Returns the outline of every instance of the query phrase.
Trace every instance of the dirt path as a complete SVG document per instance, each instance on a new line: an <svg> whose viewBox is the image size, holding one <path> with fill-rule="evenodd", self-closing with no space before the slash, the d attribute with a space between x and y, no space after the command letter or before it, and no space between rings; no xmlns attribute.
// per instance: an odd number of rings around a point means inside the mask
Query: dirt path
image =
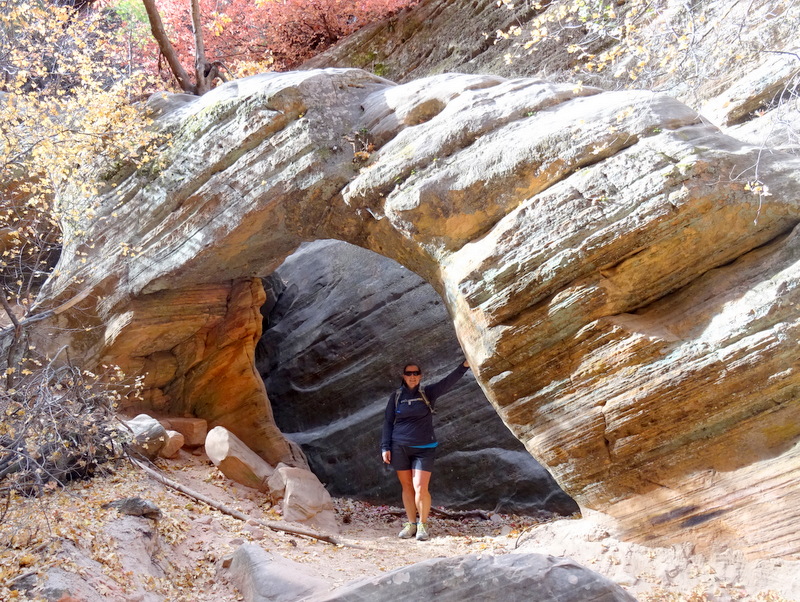
<svg viewBox="0 0 800 602"><path fill-rule="evenodd" d="M57 568L105 593L101 599L120 600L218 602L241 600L239 593L217 572L222 560L247 541L301 564L328 581L332 589L353 580L376 575L431 558L473 554L507 554L521 551L566 556L618 582L643 602L684 601L689 602L743 600L770 602L800 599L800 559L749 563L731 551L710 559L692 554L691 545L649 549L617 541L597 517L548 521L512 515L491 515L489 520L473 518L459 520L431 518L431 540L424 542L397 539L402 522L397 509L344 499L335 500L341 538L350 545L342 547L284 533L232 518L163 486L128 464L112 475L53 491L39 500L17 500L0 526L0 600L37 599L35 590L21 594L24 584L34 584L36 575ZM281 520L280 512L263 494L226 480L204 455L195 456L182 452L178 460L158 460L158 466L169 477L257 520ZM105 502L136 495L156 503L165 516L148 528L158 529L160 545L154 555L129 547L121 547L108 528L121 522L117 510L101 508Z"/></svg>

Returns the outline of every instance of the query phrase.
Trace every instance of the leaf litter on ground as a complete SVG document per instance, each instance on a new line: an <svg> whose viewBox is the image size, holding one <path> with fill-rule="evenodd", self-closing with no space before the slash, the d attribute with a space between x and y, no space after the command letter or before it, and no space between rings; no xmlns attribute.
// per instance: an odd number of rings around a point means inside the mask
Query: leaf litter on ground
<svg viewBox="0 0 800 602"><path fill-rule="evenodd" d="M430 519L431 540L424 542L396 538L405 518L400 508L345 498L334 498L334 507L340 527L340 538L353 546L338 546L265 528L256 521L281 521L281 507L271 504L268 495L227 480L203 454L195 455L182 451L177 460L157 460L157 467L169 477L254 519L243 522L162 485L128 462L122 462L102 476L56 488L39 497L14 499L0 525L0 600L41 600L34 584L55 568L80 576L104 597L122 599L131 592L152 593L171 601L222 602L241 600L241 595L219 570L222 561L244 543L255 543L270 552L295 561L329 582L331 589L357 579L376 575L433 558L475 554L498 555L512 553L524 538L535 537L536 527L562 517L529 516L488 512L489 520L477 517ZM129 552L106 531L121 516L115 508L102 505L127 497L140 497L157 505L164 516L154 525L161 542L153 560L164 576L154 578L145 571L130 570ZM716 599L699 590L682 592L656 587L641 599L645 602L702 602ZM786 602L775 594L752 597L742 592L738 599L768 602Z"/></svg>

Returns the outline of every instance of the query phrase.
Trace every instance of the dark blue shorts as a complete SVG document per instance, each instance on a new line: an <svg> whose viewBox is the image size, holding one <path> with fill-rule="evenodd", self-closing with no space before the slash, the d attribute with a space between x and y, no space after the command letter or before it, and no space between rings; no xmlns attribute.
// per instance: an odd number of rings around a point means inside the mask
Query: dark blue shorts
<svg viewBox="0 0 800 602"><path fill-rule="evenodd" d="M420 470L432 472L436 451L436 447L422 448L393 444L391 451L391 465L396 471L407 470Z"/></svg>

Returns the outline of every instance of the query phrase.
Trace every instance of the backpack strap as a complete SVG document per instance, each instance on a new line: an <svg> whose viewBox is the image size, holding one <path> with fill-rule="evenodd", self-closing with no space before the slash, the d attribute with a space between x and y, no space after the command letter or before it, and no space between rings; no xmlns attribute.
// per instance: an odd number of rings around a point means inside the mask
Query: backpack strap
<svg viewBox="0 0 800 602"><path fill-rule="evenodd" d="M425 403L432 414L436 413L426 395L424 387L420 386L419 388L419 392L421 397Z"/></svg>
<svg viewBox="0 0 800 602"><path fill-rule="evenodd" d="M397 412L399 401L400 396L402 391L402 387L397 389L394 393L394 407L395 411L394 415L394 419L393 423L395 423L396 422Z"/></svg>
<svg viewBox="0 0 800 602"><path fill-rule="evenodd" d="M420 396L428 408L432 415L436 413L427 397L424 387L420 386L419 391ZM400 396L402 391L402 386L394 392L394 397L395 417L394 421L396 422L397 408L398 408Z"/></svg>

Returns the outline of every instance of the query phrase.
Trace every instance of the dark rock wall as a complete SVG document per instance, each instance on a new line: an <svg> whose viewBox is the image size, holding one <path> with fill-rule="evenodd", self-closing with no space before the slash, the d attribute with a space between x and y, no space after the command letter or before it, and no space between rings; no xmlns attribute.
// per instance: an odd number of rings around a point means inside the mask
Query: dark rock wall
<svg viewBox="0 0 800 602"><path fill-rule="evenodd" d="M301 444L314 471L334 495L347 495L378 502L398 503L399 488L392 470L382 464L379 447L382 421L387 400L398 385L404 363L420 362L430 383L451 371L463 358L451 322L438 294L421 278L396 263L364 249L336 241L323 241L303 246L266 281L265 330L257 351L258 368L264 377L277 424L286 435ZM524 512L542 509L569 514L578 508L505 427L469 372L439 403L435 422L440 445L432 486L435 503L457 508L478 507Z"/></svg>

